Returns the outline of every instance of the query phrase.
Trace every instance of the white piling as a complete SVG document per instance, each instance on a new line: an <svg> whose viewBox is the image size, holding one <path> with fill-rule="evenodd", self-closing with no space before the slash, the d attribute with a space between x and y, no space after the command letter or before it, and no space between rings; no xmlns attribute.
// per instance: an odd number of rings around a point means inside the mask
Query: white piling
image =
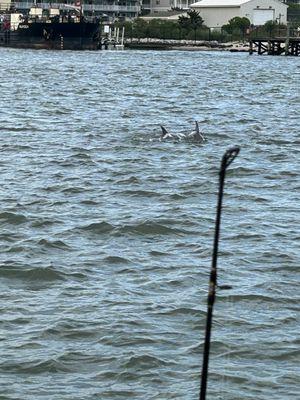
<svg viewBox="0 0 300 400"><path fill-rule="evenodd" d="M124 41L125 27L123 26L122 32L121 45L123 46L124 45Z"/></svg>

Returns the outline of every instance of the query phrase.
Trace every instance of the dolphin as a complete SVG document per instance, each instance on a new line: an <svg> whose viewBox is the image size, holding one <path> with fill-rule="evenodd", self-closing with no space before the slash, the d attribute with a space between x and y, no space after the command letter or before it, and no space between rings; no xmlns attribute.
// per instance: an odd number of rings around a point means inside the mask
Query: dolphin
<svg viewBox="0 0 300 400"><path fill-rule="evenodd" d="M205 137L203 135L200 131L198 122L196 120L195 123L195 130L191 132L191 133L187 135L187 139L191 139L198 142L203 142L205 141Z"/></svg>
<svg viewBox="0 0 300 400"><path fill-rule="evenodd" d="M173 138L173 135L167 131L167 129L163 126L161 126L162 134L161 132L160 141L161 141L171 138Z"/></svg>
<svg viewBox="0 0 300 400"><path fill-rule="evenodd" d="M179 141L187 137L182 133L177 133L173 134L167 131L167 129L163 126L161 126L161 128L162 132L159 140L162 141L169 139L179 140Z"/></svg>
<svg viewBox="0 0 300 400"><path fill-rule="evenodd" d="M179 133L181 132L175 134L176 139L180 140L185 139L186 139L186 135L183 133Z"/></svg>

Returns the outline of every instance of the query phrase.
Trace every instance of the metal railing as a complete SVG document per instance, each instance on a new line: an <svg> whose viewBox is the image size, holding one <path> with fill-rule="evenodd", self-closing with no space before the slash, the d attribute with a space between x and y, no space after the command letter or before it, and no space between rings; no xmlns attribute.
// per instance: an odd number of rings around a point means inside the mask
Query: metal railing
<svg viewBox="0 0 300 400"><path fill-rule="evenodd" d="M130 6L110 5L104 5L100 4L90 5L86 4L84 5L83 6L83 10L90 11L107 11L126 12L140 12L140 6Z"/></svg>
<svg viewBox="0 0 300 400"><path fill-rule="evenodd" d="M114 4L110 5L104 4L83 4L82 6L84 11L107 12L122 12L139 13L141 9L140 5L131 6ZM19 10L28 10L31 8L35 7L44 9L57 8L61 10L69 9L68 4L56 3L41 2L41 3L37 2L35 3L31 1L25 1L21 2L14 2L7 4L1 4L2 9L11 9L12 6Z"/></svg>

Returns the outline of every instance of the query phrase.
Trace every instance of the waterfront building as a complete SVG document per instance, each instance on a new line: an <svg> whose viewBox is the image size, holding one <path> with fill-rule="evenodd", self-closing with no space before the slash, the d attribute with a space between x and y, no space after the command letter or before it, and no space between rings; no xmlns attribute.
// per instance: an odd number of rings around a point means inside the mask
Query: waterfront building
<svg viewBox="0 0 300 400"><path fill-rule="evenodd" d="M195 0L141 0L142 14L143 15L151 14L151 17L154 18L156 14L159 14L159 17L164 17L166 12L175 11L188 11L193 3L195 3ZM300 4L300 0L278 0L279 2ZM263 0L258 0L261 4L261 8L264 8L264 4ZM251 0L245 0L244 4L245 3ZM203 1L200 2L203 4ZM170 12L170 16L172 15Z"/></svg>
<svg viewBox="0 0 300 400"><path fill-rule="evenodd" d="M171 8L170 4L170 0L142 0L141 3L142 11L142 15L146 15L152 13L157 13L169 11Z"/></svg>
<svg viewBox="0 0 300 400"><path fill-rule="evenodd" d="M190 5L196 1L192 0L142 0L142 6L143 14L147 14L149 13L153 14L175 10L179 11L182 10L187 11L190 7Z"/></svg>
<svg viewBox="0 0 300 400"><path fill-rule="evenodd" d="M40 9L44 10L50 7L53 8L65 9L71 6L82 4L82 8L85 15L102 16L104 20L107 19L114 21L116 19L126 20L148 15L154 18L173 18L173 15L181 11L185 12L192 8L199 11L207 26L212 27L218 27L224 25L231 18L235 16L247 16L255 26L268 19L275 20L281 23L286 23L287 7L283 1L277 0L203 0L196 2L193 0L80 0L54 0L54 2L46 2L46 0L26 0L20 1L0 0L0 11L15 9L21 10L27 13L34 4ZM299 3L300 0L289 0L289 2Z"/></svg>
<svg viewBox="0 0 300 400"><path fill-rule="evenodd" d="M229 20L235 17L245 17L249 19L252 25L259 26L270 20L285 24L287 23L287 12L288 6L281 1L277 0L202 0L191 5L191 8L199 12L204 21L205 25L211 28L219 28L228 23Z"/></svg>
<svg viewBox="0 0 300 400"><path fill-rule="evenodd" d="M6 0L0 0L0 11L4 11L7 9L8 3L7 5L8 1Z"/></svg>
<svg viewBox="0 0 300 400"><path fill-rule="evenodd" d="M191 4L195 3L194 2L193 0L170 0L170 4L172 9L182 10L186 10L185 11L189 9Z"/></svg>
<svg viewBox="0 0 300 400"><path fill-rule="evenodd" d="M190 9L190 5L196 1L194 0L141 0L142 10L142 15L144 15L151 14L154 18L155 14L159 14L174 11L186 11Z"/></svg>

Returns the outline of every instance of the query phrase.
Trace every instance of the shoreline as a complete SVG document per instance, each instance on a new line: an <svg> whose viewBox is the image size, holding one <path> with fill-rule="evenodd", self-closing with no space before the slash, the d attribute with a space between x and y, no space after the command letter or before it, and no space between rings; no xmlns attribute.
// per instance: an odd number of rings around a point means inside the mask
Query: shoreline
<svg viewBox="0 0 300 400"><path fill-rule="evenodd" d="M220 43L216 41L209 41L203 40L199 41L185 40L177 40L155 39L140 39L134 38L132 39L126 39L124 44L126 49L145 50L164 50L199 51L218 51L241 52L249 52L250 49L249 42L244 43L238 42L240 41L234 42Z"/></svg>

